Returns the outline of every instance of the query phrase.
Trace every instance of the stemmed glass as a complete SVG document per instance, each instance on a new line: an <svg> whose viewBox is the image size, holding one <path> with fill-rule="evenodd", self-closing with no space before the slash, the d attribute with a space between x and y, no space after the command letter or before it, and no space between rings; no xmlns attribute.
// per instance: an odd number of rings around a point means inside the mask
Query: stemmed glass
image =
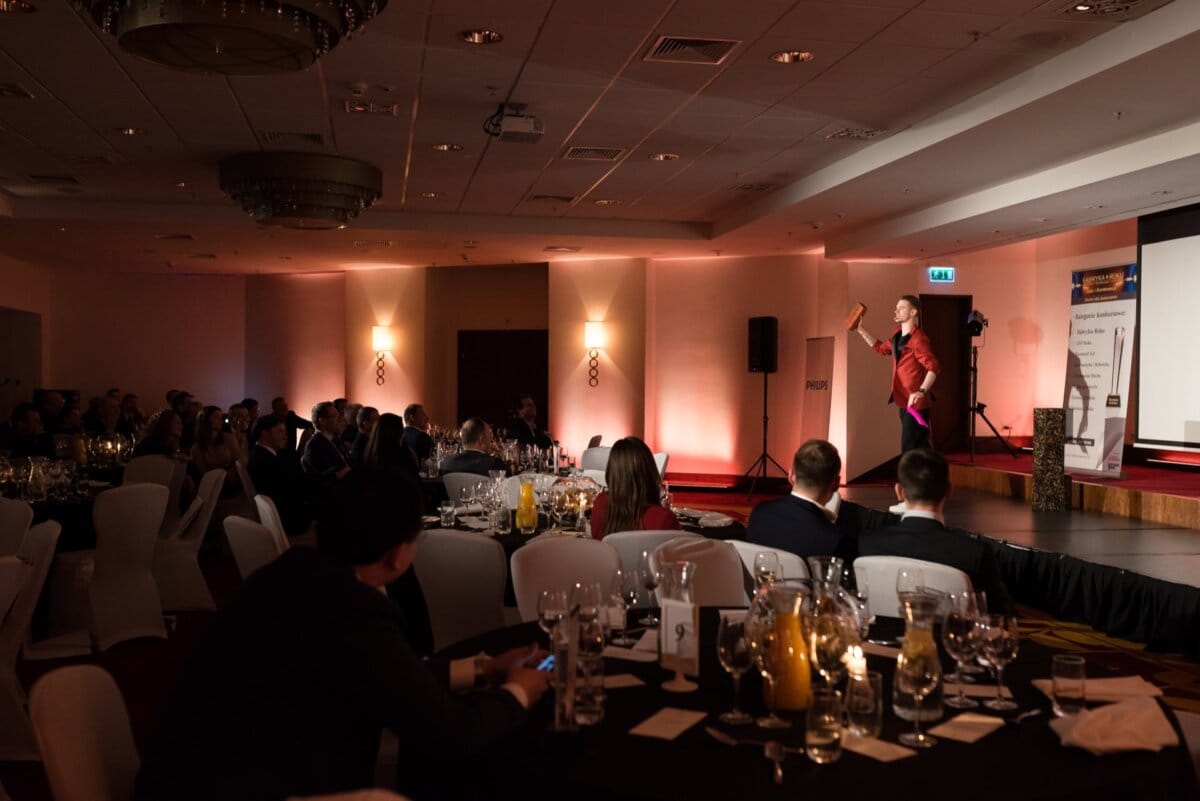
<svg viewBox="0 0 1200 801"><path fill-rule="evenodd" d="M997 698L985 701L984 706L995 711L1011 711L1019 708L1016 703L1003 697L1003 674L1005 666L1016 658L1018 652L1019 636L1017 619L1011 616L1001 615L989 615L982 636L982 652L985 660L997 670Z"/></svg>
<svg viewBox="0 0 1200 801"><path fill-rule="evenodd" d="M538 619L539 627L549 636L553 637L553 631L555 627L568 613L568 593L563 589L541 590L538 601Z"/></svg>
<svg viewBox="0 0 1200 801"><path fill-rule="evenodd" d="M623 647L630 647L637 642L627 634L626 623L628 609L637 603L639 595L639 585L636 573L628 575L621 569L617 569L614 574L611 586L610 596L618 614L613 617L619 618L610 622L611 627L621 633L612 640L613 644Z"/></svg>
<svg viewBox="0 0 1200 801"><path fill-rule="evenodd" d="M655 597L654 592L659 585L660 577L659 572L652 567L650 560L650 554L649 550L642 550L637 571L638 581L648 594L648 602L652 608L655 604ZM638 621L642 625L650 627L657 626L659 622L658 617L651 610Z"/></svg>
<svg viewBox="0 0 1200 801"><path fill-rule="evenodd" d="M901 734L898 739L902 744L915 748L929 748L937 743L937 739L928 735L921 730L921 703L938 685L941 673L940 662L935 648L930 649L904 649L897 658L897 665L895 677L896 685L899 691L911 694L914 700L914 732Z"/></svg>
<svg viewBox="0 0 1200 801"><path fill-rule="evenodd" d="M839 614L822 613L813 616L810 620L809 650L813 665L831 691L845 674L845 665L843 658L852 640L847 629L848 621Z"/></svg>
<svg viewBox="0 0 1200 801"><path fill-rule="evenodd" d="M746 616L729 616L722 614L720 618L717 636L718 644L718 658L723 669L731 675L734 687L734 702L731 710L720 715L719 719L726 724L735 725L746 725L752 721L752 717L740 709L739 705L741 676L752 667L752 660L750 648L746 635Z"/></svg>
<svg viewBox="0 0 1200 801"><path fill-rule="evenodd" d="M989 670L981 664L985 661L978 645L973 659L969 660L960 667L959 672L973 677L987 674ZM988 612L987 595L985 591L977 590L974 594L977 625L982 629L986 622L985 618ZM980 631L980 641L982 638L982 631Z"/></svg>
<svg viewBox="0 0 1200 801"><path fill-rule="evenodd" d="M768 714L755 720L757 726L768 729L779 729L788 728L792 724L776 715L776 702L777 682L782 677L781 673L785 669L779 652L782 648L773 619L757 622L747 630L746 636L752 661L761 674L766 684L768 699Z"/></svg>
<svg viewBox="0 0 1200 801"><path fill-rule="evenodd" d="M952 708L965 709L978 707L978 702L966 697L963 686L964 682L973 681L963 673L964 663L975 656L979 648L979 623L973 593L949 594L949 608L942 627L942 641L947 653L956 663L956 669L951 679L958 684L958 695L944 699L944 703Z"/></svg>
<svg viewBox="0 0 1200 801"><path fill-rule="evenodd" d="M582 623L589 623L599 619L601 610L604 606L601 586L598 582L584 583L577 582L574 586L571 599L571 606L578 609L579 618Z"/></svg>
<svg viewBox="0 0 1200 801"><path fill-rule="evenodd" d="M778 554L769 551L755 553L754 560L754 575L756 586L760 588L782 578L782 571Z"/></svg>
<svg viewBox="0 0 1200 801"><path fill-rule="evenodd" d="M897 571L895 591L900 601L900 616L904 615L903 602L903 596L923 591L925 585L923 571L919 568L904 568Z"/></svg>

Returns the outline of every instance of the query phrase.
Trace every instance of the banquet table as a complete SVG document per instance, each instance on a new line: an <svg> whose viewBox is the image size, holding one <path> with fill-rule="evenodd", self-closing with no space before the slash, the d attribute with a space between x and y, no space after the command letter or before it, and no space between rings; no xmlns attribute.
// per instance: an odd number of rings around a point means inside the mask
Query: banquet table
<svg viewBox="0 0 1200 801"><path fill-rule="evenodd" d="M606 675L632 674L645 682L645 686L608 690L604 721L567 736L547 732L553 704L546 698L532 712L521 737L512 739L482 758L472 792L491 792L496 797L515 797L521 788L537 788L533 796L584 799L706 799L783 798L836 799L935 798L1010 801L1017 799L1195 799L1200 796L1187 748L1178 745L1158 752L1139 751L1096 757L1081 749L1063 747L1049 725L1050 702L1030 684L1030 679L1049 676L1052 650L1024 641L1017 660L1006 669L1005 680L1022 710L1041 709L1041 715L999 728L972 745L943 738L934 748L888 764L846 751L835 765L816 765L801 753L786 755L783 786L773 785L771 765L759 747L722 745L703 730L710 725L736 737L764 741L775 738L790 746L803 745L803 717L789 729L771 734L754 726L732 727L719 723L716 715L730 708L733 684L717 662L715 651L716 609L702 609L701 614L701 668L696 692L674 695L659 688L668 675L657 664L605 659ZM666 706L707 712L707 716L673 741L631 735L628 730ZM533 623L486 633L450 647L442 655L458 658L484 651L494 653L541 637ZM882 739L892 743L913 725L892 715L890 696L894 661L869 655L869 668L884 673L885 712ZM742 707L761 714L761 681L749 673L743 678ZM897 633L900 621L885 621L881 625ZM1101 669L1089 664L1089 676L1098 677ZM959 713L947 707L944 720ZM1166 713L1178 732L1178 725L1168 709Z"/></svg>

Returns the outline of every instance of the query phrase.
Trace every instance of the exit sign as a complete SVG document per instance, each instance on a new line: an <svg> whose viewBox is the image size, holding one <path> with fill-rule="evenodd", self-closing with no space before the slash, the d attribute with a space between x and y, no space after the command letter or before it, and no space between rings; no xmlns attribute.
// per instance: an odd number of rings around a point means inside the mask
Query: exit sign
<svg viewBox="0 0 1200 801"><path fill-rule="evenodd" d="M928 280L932 283L955 283L955 267L928 267Z"/></svg>

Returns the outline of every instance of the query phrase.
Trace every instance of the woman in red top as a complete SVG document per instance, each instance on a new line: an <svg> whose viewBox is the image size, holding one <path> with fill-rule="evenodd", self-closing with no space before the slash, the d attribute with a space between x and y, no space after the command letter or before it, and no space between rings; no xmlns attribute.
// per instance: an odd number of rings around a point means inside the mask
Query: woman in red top
<svg viewBox="0 0 1200 801"><path fill-rule="evenodd" d="M680 529L679 521L674 514L660 504L661 481L652 453L643 441L635 437L626 437L616 442L612 447L606 469L607 490L595 498L590 523L592 535L596 540L615 532L631 530L645 530Z"/></svg>

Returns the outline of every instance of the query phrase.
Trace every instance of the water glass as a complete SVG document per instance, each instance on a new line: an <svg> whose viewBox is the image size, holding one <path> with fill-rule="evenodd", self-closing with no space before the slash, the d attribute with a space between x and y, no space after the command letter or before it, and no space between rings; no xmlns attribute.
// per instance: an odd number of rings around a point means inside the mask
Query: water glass
<svg viewBox="0 0 1200 801"><path fill-rule="evenodd" d="M538 620L540 628L548 635L552 635L554 627L568 614L568 596L565 590L557 589L541 591L538 601Z"/></svg>
<svg viewBox="0 0 1200 801"><path fill-rule="evenodd" d="M942 639L946 652L956 663L956 671L951 678L959 687L957 695L944 700L945 705L958 709L976 708L979 703L965 696L963 683L975 681L964 674L963 667L964 663L974 658L979 649L980 629L977 615L975 611L973 594L950 594L949 601L950 608L944 620L942 630Z"/></svg>
<svg viewBox="0 0 1200 801"><path fill-rule="evenodd" d="M440 521L442 528L452 528L455 523L455 507L454 503L448 501L442 503L439 507Z"/></svg>
<svg viewBox="0 0 1200 801"><path fill-rule="evenodd" d="M1073 716L1084 710L1086 699L1086 665L1084 657L1071 655L1055 655L1052 659L1052 705L1054 714L1060 717Z"/></svg>
<svg viewBox="0 0 1200 801"><path fill-rule="evenodd" d="M836 762L841 757L842 718L842 704L840 695L832 689L818 689L813 691L811 702L806 715L805 750L809 759L818 764L828 764Z"/></svg>
<svg viewBox="0 0 1200 801"><path fill-rule="evenodd" d="M647 592L647 602L651 608L657 605L655 593L660 581L660 574L651 564L650 551L644 549L640 556L637 572L637 578L641 586ZM659 625L659 618L650 610L637 622L644 626L653 627Z"/></svg>
<svg viewBox="0 0 1200 801"><path fill-rule="evenodd" d="M605 599L600 584L595 582L584 583L575 582L570 604L578 609L578 615L581 622L588 623L599 620L600 611L605 605ZM602 626L604 621L600 621Z"/></svg>
<svg viewBox="0 0 1200 801"><path fill-rule="evenodd" d="M741 676L751 668L752 660L749 644L746 638L746 614L737 613L732 615L721 614L717 633L718 659L723 669L731 675L734 687L733 709L720 715L719 719L724 723L732 725L746 725L752 721L752 716L740 709L739 705Z"/></svg>
<svg viewBox="0 0 1200 801"><path fill-rule="evenodd" d="M603 660L598 653L592 654L581 649L577 661L575 692L574 715L575 722L581 726L595 725L603 721L605 696Z"/></svg>
<svg viewBox="0 0 1200 801"><path fill-rule="evenodd" d="M504 505L501 505L489 511L488 515L489 525L492 530L501 535L509 534L512 528L511 515L511 510Z"/></svg>
<svg viewBox="0 0 1200 801"><path fill-rule="evenodd" d="M904 616L903 600L905 596L922 591L925 585L923 571L919 568L898 569L897 573L895 590L900 602L899 613L900 618Z"/></svg>
<svg viewBox="0 0 1200 801"><path fill-rule="evenodd" d="M769 584L782 577L780 561L776 553L769 551L755 553L754 560L754 575L756 586L761 587L765 584Z"/></svg>
<svg viewBox="0 0 1200 801"><path fill-rule="evenodd" d="M882 675L875 671L869 671L864 675L851 675L848 681L846 695L846 710L848 730L856 736L867 738L878 738L882 731L883 709Z"/></svg>
<svg viewBox="0 0 1200 801"><path fill-rule="evenodd" d="M1000 615L989 615L982 633L981 651L988 664L995 668L997 675L997 691L996 698L986 701L984 706L995 711L1013 711L1019 707L1016 703L1003 697L1004 680L1003 675L1005 666L1014 660L1018 653L1019 635L1016 617Z"/></svg>

